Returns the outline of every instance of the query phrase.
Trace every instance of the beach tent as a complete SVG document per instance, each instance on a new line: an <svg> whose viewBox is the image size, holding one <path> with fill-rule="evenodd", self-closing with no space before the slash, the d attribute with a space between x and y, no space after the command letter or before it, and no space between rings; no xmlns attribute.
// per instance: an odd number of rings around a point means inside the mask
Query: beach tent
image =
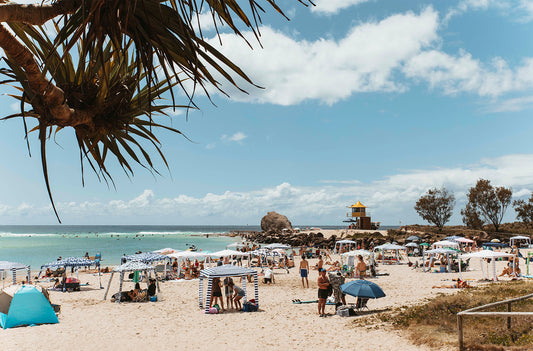
<svg viewBox="0 0 533 351"><path fill-rule="evenodd" d="M107 295L115 272L120 274L119 288L119 292L118 299L116 299L116 302L120 302L122 293L122 289L124 278L126 272L135 272L137 271L144 272L145 276L148 277L149 273L155 269L154 267L146 263L139 261L129 261L119 266L115 267L112 271L108 285L105 292L103 300L106 300ZM156 278L156 283L158 292L160 291L159 286L157 279ZM147 279L147 284L149 283Z"/></svg>
<svg viewBox="0 0 533 351"><path fill-rule="evenodd" d="M273 244L269 244L265 246L264 247L264 248L272 250L275 249L291 249L291 247L292 246L279 243L271 243Z"/></svg>
<svg viewBox="0 0 533 351"><path fill-rule="evenodd" d="M359 255L360 255L369 260L369 262L372 266L374 263L374 253L370 251L364 250L353 250L355 251L351 251L341 254L341 261L343 265L346 260L346 264L350 267L354 267L355 265L355 258Z"/></svg>
<svg viewBox="0 0 533 351"><path fill-rule="evenodd" d="M531 245L531 241L530 237L524 236L515 236L510 238L510 242L509 244L512 248L515 244L516 245L518 246L516 242L524 241L527 246Z"/></svg>
<svg viewBox="0 0 533 351"><path fill-rule="evenodd" d="M228 245L227 244L226 248L242 248L247 246L246 244L238 243L233 243Z"/></svg>
<svg viewBox="0 0 533 351"><path fill-rule="evenodd" d="M16 278L16 274L18 270L25 270L27 274L27 282L30 283L31 281L31 270L29 265L13 262L4 261L0 261L0 274L2 279L3 285L3 287L5 282L4 280L7 273L11 272L13 284L16 284L17 279Z"/></svg>
<svg viewBox="0 0 533 351"><path fill-rule="evenodd" d="M407 241L419 241L422 239L418 236L414 235L413 236L409 236L406 240Z"/></svg>
<svg viewBox="0 0 533 351"><path fill-rule="evenodd" d="M245 292L244 303L247 300L246 287L247 276L253 276L254 280L255 298L255 303L258 307L259 302L258 287L258 279L257 272L253 269L230 265L225 265L221 266L209 268L200 271L199 288L199 307L200 309L204 308L203 301L203 280L208 279L207 290L207 294L205 304L205 314L209 313L211 298L212 280L216 277L220 278L231 277L242 277L242 288Z"/></svg>
<svg viewBox="0 0 533 351"><path fill-rule="evenodd" d="M447 240L442 240L444 241L439 241L432 244L432 247L433 249L438 248L459 248L459 243L453 241Z"/></svg>
<svg viewBox="0 0 533 351"><path fill-rule="evenodd" d="M483 268L483 259L492 259L493 275L493 279L497 281L497 275L495 263L497 258L503 257L507 257L516 256L513 254L488 250L484 250L471 253L461 255L459 259L470 258L480 258L480 264L484 278L488 278L488 271L487 273L487 277Z"/></svg>
<svg viewBox="0 0 533 351"><path fill-rule="evenodd" d="M398 244L387 243L387 244L380 245L375 247L373 251L378 251L378 250L382 251L382 264L384 264L385 259L385 251L394 251L395 253L396 259L396 263L398 264L400 263L399 250L406 250L405 246L396 245Z"/></svg>
<svg viewBox="0 0 533 351"><path fill-rule="evenodd" d="M209 253L205 252L191 251L182 251L167 255L171 258L176 258L180 263L179 265L178 263L178 276L180 275L181 271L181 264L182 261L187 259L191 260L196 259L200 260L203 259L210 259Z"/></svg>
<svg viewBox="0 0 533 351"><path fill-rule="evenodd" d="M435 249L427 250L423 252L422 258L423 266L423 271L426 272L425 258L425 254L430 256L429 260L429 264L428 267L430 267L436 255L439 254L445 255L448 263L447 268L447 273L451 272L451 264L450 255L455 254L458 252L452 249L444 248L437 248Z"/></svg>
<svg viewBox="0 0 533 351"><path fill-rule="evenodd" d="M39 277L44 268L55 268L62 267L66 268L69 267L76 268L76 273L78 276L78 268L83 266L88 267L92 265L98 268L98 272L99 278L100 288L103 288L101 284L101 279L100 264L99 260L90 260L86 258L72 257L68 257L61 260L55 261L42 265L38 275ZM63 286L63 291L65 291L65 286Z"/></svg>
<svg viewBox="0 0 533 351"><path fill-rule="evenodd" d="M349 240L345 239L347 240L341 240L336 242L335 244L335 248L334 253L337 253L342 252L343 247L345 247L346 246L348 250L353 249L351 248L355 249L357 246L357 242L352 240Z"/></svg>
<svg viewBox="0 0 533 351"><path fill-rule="evenodd" d="M411 242L409 243L408 243L404 246L407 247L411 247L415 248L419 246L417 243Z"/></svg>
<svg viewBox="0 0 533 351"><path fill-rule="evenodd" d="M460 243L470 244L468 243L474 243L474 240L468 239L469 238L460 237L456 239L453 240Z"/></svg>
<svg viewBox="0 0 533 351"><path fill-rule="evenodd" d="M23 286L13 285L0 291L0 326L5 329L25 325L29 325L51 323L59 323L58 319L51 304L46 296L47 292L40 287L36 286L22 285Z"/></svg>
<svg viewBox="0 0 533 351"><path fill-rule="evenodd" d="M144 263L148 263L162 261L166 260L169 261L170 259L168 255L164 255L157 253L145 252L143 253L130 255L126 256L126 261L139 261Z"/></svg>

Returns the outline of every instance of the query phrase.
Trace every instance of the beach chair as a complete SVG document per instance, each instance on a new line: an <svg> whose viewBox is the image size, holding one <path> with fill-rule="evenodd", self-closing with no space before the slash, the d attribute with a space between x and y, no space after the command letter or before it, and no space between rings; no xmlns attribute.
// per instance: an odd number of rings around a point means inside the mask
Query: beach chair
<svg viewBox="0 0 533 351"><path fill-rule="evenodd" d="M367 305L369 298L364 298L358 297L356 302L355 309L358 311L362 311L365 307L368 311L369 309L367 306Z"/></svg>

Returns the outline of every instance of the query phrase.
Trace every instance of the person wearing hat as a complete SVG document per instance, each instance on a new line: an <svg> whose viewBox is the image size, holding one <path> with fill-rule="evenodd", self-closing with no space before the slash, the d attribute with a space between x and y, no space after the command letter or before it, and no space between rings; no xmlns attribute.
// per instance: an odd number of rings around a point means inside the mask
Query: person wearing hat
<svg viewBox="0 0 533 351"><path fill-rule="evenodd" d="M326 299L327 301L328 295L328 287L330 284L328 277L326 275L326 270L322 268L319 271L319 277L317 282L318 284L318 313L320 317L324 317L326 316L325 311Z"/></svg>

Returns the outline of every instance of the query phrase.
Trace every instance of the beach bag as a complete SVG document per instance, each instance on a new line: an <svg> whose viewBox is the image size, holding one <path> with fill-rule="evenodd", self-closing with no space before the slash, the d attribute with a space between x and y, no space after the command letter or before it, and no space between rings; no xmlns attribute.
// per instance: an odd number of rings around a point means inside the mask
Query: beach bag
<svg viewBox="0 0 533 351"><path fill-rule="evenodd" d="M209 310L209 314L217 314L218 312L218 311L215 307L211 307Z"/></svg>
<svg viewBox="0 0 533 351"><path fill-rule="evenodd" d="M220 306L217 304L216 304L212 307L215 308L217 310L217 314L220 309Z"/></svg>

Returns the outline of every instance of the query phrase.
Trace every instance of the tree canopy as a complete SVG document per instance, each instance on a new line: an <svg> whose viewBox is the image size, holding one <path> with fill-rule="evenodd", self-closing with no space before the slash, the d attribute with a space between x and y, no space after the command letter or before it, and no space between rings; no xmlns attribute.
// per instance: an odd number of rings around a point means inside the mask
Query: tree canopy
<svg viewBox="0 0 533 351"><path fill-rule="evenodd" d="M443 187L439 189L435 188L429 189L425 195L421 196L419 200L416 203L414 208L419 215L425 220L437 226L439 230L442 230L443 226L448 222L453 213L452 211L455 204L455 198L453 192L449 192L446 188Z"/></svg>
<svg viewBox="0 0 533 351"><path fill-rule="evenodd" d="M496 231L498 231L506 211L511 202L512 192L511 188L499 187L492 186L489 180L479 179L474 187L471 187L467 195L468 201L467 207L470 215L474 214L479 218L483 218L487 222L492 223Z"/></svg>
<svg viewBox="0 0 533 351"><path fill-rule="evenodd" d="M85 161L101 180L112 181L112 176L106 167L109 156L113 156L128 175L133 175L132 163L137 163L157 174L150 152L145 150L145 143L151 144L168 168L154 130L161 127L181 135L178 130L154 119L155 115L166 116L169 108L195 108L195 91L200 88L208 95L207 86L213 86L223 92L219 77L241 90L235 80L238 76L253 85L252 80L237 66L204 39L200 17L207 14L218 32L220 23L245 41L241 30L251 30L259 41L259 26L265 5L285 16L275 0L61 0L39 1L31 5L19 4L0 0L0 46L3 50L5 66L0 71L7 78L0 83L15 87L20 93L10 95L20 102L20 112L3 119L21 118L26 136L34 130L38 135L43 173L48 193L58 220L49 184L46 157L46 145L52 136L69 126L74 130L79 148L83 182L83 166ZM173 88L181 89L186 98L178 105ZM168 92L171 96L171 103L161 104L162 94ZM291 0L305 5L312 4L311 0ZM28 118L37 123L28 125Z"/></svg>
<svg viewBox="0 0 533 351"><path fill-rule="evenodd" d="M513 206L517 214L517 219L521 220L526 226L527 226L532 223L533 223L533 192L527 202L524 200L517 200L513 201Z"/></svg>

